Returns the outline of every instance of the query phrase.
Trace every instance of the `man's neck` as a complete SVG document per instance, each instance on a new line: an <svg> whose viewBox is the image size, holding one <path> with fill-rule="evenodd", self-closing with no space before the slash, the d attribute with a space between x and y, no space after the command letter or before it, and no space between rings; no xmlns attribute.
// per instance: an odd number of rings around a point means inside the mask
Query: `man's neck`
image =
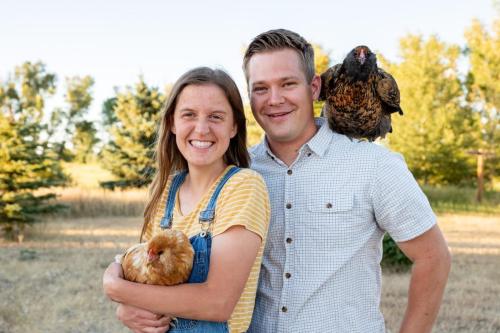
<svg viewBox="0 0 500 333"><path fill-rule="evenodd" d="M315 124L313 129L306 135L298 140L291 142L282 142L270 140L266 135L266 139L270 149L276 157L277 157L289 167L296 159L299 153L300 148L312 138L317 133L318 129Z"/></svg>

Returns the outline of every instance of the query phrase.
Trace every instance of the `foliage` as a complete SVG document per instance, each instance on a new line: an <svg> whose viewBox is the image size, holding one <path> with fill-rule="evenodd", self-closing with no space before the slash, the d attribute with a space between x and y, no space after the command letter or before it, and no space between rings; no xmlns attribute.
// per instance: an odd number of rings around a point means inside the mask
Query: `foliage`
<svg viewBox="0 0 500 333"><path fill-rule="evenodd" d="M55 75L47 72L43 63L34 63L26 62L15 69L14 77L0 84L0 228L20 241L23 239L25 226L40 221L40 215L62 209L61 205L50 203L55 196L53 193L35 194L36 190L62 185L67 181L60 164L59 156L55 149L55 145L50 142L50 134L54 132L44 121L44 108L46 98L55 93Z"/></svg>
<svg viewBox="0 0 500 333"><path fill-rule="evenodd" d="M97 132L94 124L84 119L93 99L90 91L95 81L90 76L80 77L75 76L66 79L66 89L65 100L68 108L63 109L58 109L53 115L53 119L57 118L59 123L58 126L64 128L65 135L59 147L60 153L67 160L74 158L78 161L87 161L93 154L93 148L99 141L96 136ZM73 149L68 153L65 145L67 140L71 141L73 145Z"/></svg>
<svg viewBox="0 0 500 333"><path fill-rule="evenodd" d="M392 63L379 55L382 65L396 78L401 94L401 105L405 116L392 115L394 133L388 135L388 144L394 150L403 154L410 169L416 178L427 184L456 184L471 183L474 178L474 158L466 152L475 145L474 132L477 128L477 122L472 109L463 104L463 92L458 69L460 50L458 46L445 44L434 35L426 40L421 36L409 35L400 40L401 63Z"/></svg>
<svg viewBox="0 0 500 333"><path fill-rule="evenodd" d="M473 108L477 114L479 130L477 134L478 141L475 148L495 155L486 160L485 171L485 177L490 180L494 174L498 174L500 170L500 51L500 17L493 22L491 32L478 21L475 19L465 33L467 44L466 54L468 55L470 66L466 81L467 93L467 100L471 103Z"/></svg>
<svg viewBox="0 0 500 333"><path fill-rule="evenodd" d="M314 56L315 68L315 72L320 75L326 71L330 66L331 59L330 58L329 52L325 51L322 46L317 44L313 44Z"/></svg>
<svg viewBox="0 0 500 333"><path fill-rule="evenodd" d="M107 100L103 107L103 113L104 121L111 137L110 141L106 144L100 154L103 166L116 176L117 180L100 183L103 187L112 189L116 187L124 188L129 187L142 187L149 183L155 171L153 159L154 155L154 145L161 107L165 97L156 87L149 87L141 78L134 88L128 87L122 92L118 91L115 97Z"/></svg>
<svg viewBox="0 0 500 333"><path fill-rule="evenodd" d="M257 144L262 140L264 136L264 132L260 126L259 126L252 113L251 109L249 105L245 107L245 113L247 128L247 146L249 147L253 146Z"/></svg>
<svg viewBox="0 0 500 333"><path fill-rule="evenodd" d="M412 264L411 260L401 251L394 240L386 233L383 240L383 258L381 264L386 267L390 267L404 270L410 267Z"/></svg>
<svg viewBox="0 0 500 333"><path fill-rule="evenodd" d="M100 141L97 137L97 131L93 123L85 120L81 120L75 124L75 131L72 140L73 147L73 151L75 158L76 162L86 163L94 156L93 151L93 147Z"/></svg>

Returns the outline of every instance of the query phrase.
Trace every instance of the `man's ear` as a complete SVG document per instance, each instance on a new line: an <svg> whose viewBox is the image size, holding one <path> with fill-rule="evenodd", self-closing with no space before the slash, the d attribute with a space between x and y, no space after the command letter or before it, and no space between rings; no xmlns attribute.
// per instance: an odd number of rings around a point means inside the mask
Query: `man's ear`
<svg viewBox="0 0 500 333"><path fill-rule="evenodd" d="M310 85L311 87L312 94L313 100L317 100L321 91L321 77L318 75L314 75Z"/></svg>

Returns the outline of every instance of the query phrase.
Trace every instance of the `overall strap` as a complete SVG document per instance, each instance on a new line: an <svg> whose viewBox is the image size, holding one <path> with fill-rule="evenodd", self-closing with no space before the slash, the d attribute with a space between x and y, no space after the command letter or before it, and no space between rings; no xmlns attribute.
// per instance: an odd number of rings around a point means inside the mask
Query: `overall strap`
<svg viewBox="0 0 500 333"><path fill-rule="evenodd" d="M184 171L175 175L171 183L166 204L165 209L164 215L160 223L160 228L165 229L170 228L172 223L173 211L175 206L175 202L176 194L180 186L184 181L188 171Z"/></svg>
<svg viewBox="0 0 500 333"><path fill-rule="evenodd" d="M228 180L241 169L235 166L234 166L226 173L218 184L211 197L205 209L200 213L199 218L199 222L203 224L206 223L210 223L213 221L215 214L216 201L223 187Z"/></svg>

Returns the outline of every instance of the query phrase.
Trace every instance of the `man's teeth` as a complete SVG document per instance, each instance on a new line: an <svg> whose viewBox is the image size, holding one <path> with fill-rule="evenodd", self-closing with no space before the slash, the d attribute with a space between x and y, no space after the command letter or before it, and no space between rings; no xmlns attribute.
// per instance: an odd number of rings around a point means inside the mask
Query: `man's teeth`
<svg viewBox="0 0 500 333"><path fill-rule="evenodd" d="M278 117L283 116L289 113L290 112L282 112L284 113L271 114L268 116L273 117Z"/></svg>
<svg viewBox="0 0 500 333"><path fill-rule="evenodd" d="M213 143L209 141L203 141L194 140L190 141L191 144L192 145L197 148L206 148L210 147Z"/></svg>

